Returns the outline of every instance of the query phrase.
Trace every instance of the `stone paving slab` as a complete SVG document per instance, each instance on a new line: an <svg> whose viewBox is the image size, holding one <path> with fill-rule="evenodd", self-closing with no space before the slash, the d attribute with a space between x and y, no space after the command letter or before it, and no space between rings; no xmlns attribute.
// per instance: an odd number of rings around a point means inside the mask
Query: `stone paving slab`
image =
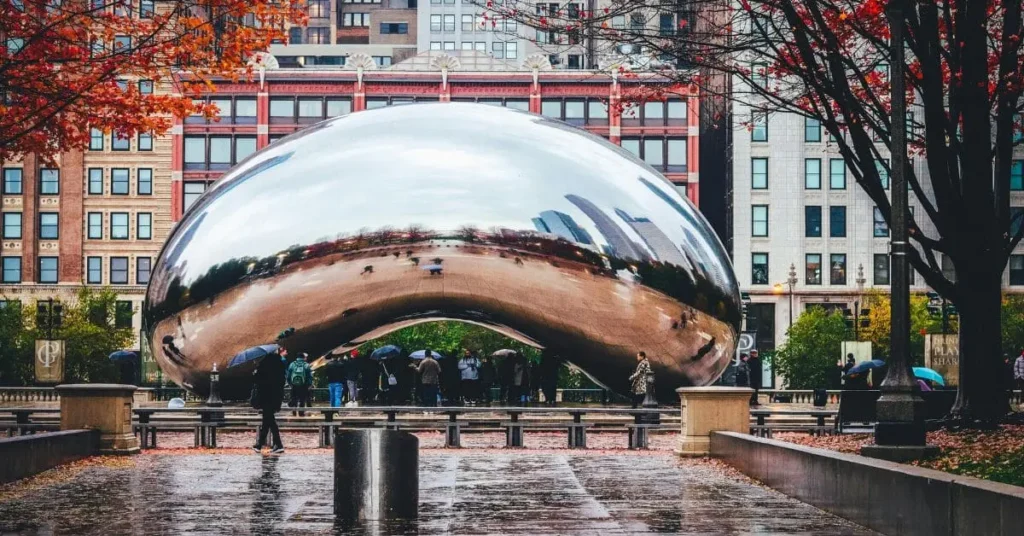
<svg viewBox="0 0 1024 536"><path fill-rule="evenodd" d="M505 452L425 452L421 454L420 491L420 518L414 522L348 527L335 524L331 504L331 456L318 453L289 453L279 456L233 453L147 454L116 466L88 466L66 479L33 487L0 503L0 534L93 535L124 534L249 534L288 535L311 534L547 534L799 534L868 535L872 532L750 482L705 462L685 460L661 453L629 454Z"/></svg>

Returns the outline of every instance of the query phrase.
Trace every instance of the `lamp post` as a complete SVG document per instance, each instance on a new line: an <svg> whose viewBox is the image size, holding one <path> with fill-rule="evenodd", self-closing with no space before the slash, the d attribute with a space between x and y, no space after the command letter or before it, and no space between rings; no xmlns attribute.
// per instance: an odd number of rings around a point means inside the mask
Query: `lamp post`
<svg viewBox="0 0 1024 536"><path fill-rule="evenodd" d="M798 281L796 275L795 264L791 263L787 280L789 296L789 327L791 330L794 320L794 287Z"/></svg>
<svg viewBox="0 0 1024 536"><path fill-rule="evenodd" d="M857 297L854 304L854 317L855 341L859 341L859 327L860 301L866 281L863 270L863 264L858 264L857 277L855 280L857 287Z"/></svg>
<svg viewBox="0 0 1024 536"><path fill-rule="evenodd" d="M914 385L909 360L909 343L910 335L907 211L908 199L905 173L907 162L906 120L905 59L903 39L906 0L888 0L885 8L891 31L890 46L891 85L890 150L892 169L891 254L892 271L891 292L891 344L887 375L881 385L881 395L876 404L878 420L874 433L874 444L862 447L861 453L866 456L896 461L905 461L922 458L937 453L937 447L926 445L926 431L924 423L924 402L913 390Z"/></svg>
<svg viewBox="0 0 1024 536"><path fill-rule="evenodd" d="M223 402L219 394L219 374L216 363L214 363L210 376L210 393L205 405L209 407L218 407L223 406Z"/></svg>

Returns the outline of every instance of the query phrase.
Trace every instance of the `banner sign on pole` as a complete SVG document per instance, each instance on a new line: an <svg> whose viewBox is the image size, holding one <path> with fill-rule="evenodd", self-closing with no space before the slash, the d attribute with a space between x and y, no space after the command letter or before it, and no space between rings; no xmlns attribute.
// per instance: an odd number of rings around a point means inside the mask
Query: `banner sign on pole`
<svg viewBox="0 0 1024 536"><path fill-rule="evenodd" d="M36 340L35 347L35 377L37 383L61 383L63 378L65 351L65 341L61 340Z"/></svg>

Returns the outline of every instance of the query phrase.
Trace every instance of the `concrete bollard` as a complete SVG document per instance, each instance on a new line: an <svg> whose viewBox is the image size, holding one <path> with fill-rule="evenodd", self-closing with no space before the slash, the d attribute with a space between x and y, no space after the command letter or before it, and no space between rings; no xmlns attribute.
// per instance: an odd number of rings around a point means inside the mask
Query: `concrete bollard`
<svg viewBox="0 0 1024 536"><path fill-rule="evenodd" d="M56 390L60 397L61 421L61 430L93 429L100 431L99 454L137 454L140 450L139 439L133 434L132 421L133 400L136 386L116 384L66 384L57 386Z"/></svg>
<svg viewBox="0 0 1024 536"><path fill-rule="evenodd" d="M358 430L347 429L336 431L334 439L334 509L337 520L345 522L364 521L380 521L396 519L412 519L418 516L418 438L407 432L377 429Z"/></svg>

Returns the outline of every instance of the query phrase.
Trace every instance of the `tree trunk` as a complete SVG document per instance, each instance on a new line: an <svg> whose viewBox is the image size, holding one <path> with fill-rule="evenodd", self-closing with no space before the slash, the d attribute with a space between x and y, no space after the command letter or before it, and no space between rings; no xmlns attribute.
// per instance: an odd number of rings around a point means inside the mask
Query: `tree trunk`
<svg viewBox="0 0 1024 536"><path fill-rule="evenodd" d="M1005 382L1001 356L1001 293L1002 263L977 257L957 266L957 305L959 316L959 379L958 394L951 412L952 419L967 426L996 424L1010 410L1003 386Z"/></svg>

